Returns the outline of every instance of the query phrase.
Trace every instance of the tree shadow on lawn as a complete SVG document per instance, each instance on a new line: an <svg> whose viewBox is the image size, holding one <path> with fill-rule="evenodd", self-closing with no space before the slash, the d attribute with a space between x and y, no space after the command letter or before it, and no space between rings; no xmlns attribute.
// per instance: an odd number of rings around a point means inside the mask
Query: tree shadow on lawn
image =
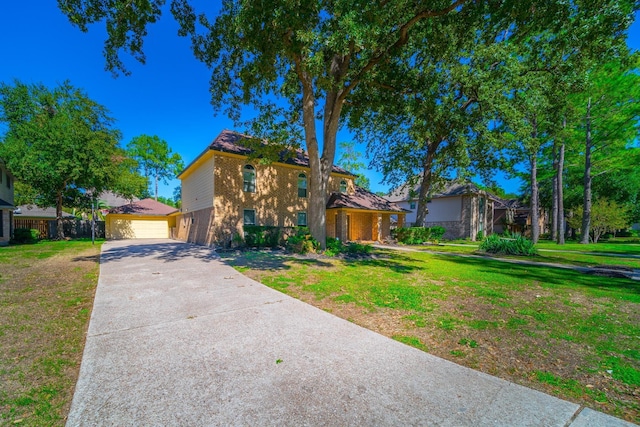
<svg viewBox="0 0 640 427"><path fill-rule="evenodd" d="M376 267L387 268L395 272L403 274L408 274L417 271L425 270L426 268L424 264L411 257L401 253L392 251L385 251L381 250L370 257L347 257L343 258L343 261L347 267Z"/></svg>
<svg viewBox="0 0 640 427"><path fill-rule="evenodd" d="M504 262L494 259L435 255L433 258L474 268L479 272L489 273L493 275L500 275L510 279L516 277L526 280L539 282L543 285L552 285L564 287L584 287L602 291L611 291L617 294L626 294L635 302L639 302L638 297L640 293L640 283L630 279L614 278L589 275L574 270L552 267L544 265L526 265ZM477 279L482 280L480 274Z"/></svg>
<svg viewBox="0 0 640 427"><path fill-rule="evenodd" d="M140 258L147 258L149 257L161 260L165 262L172 262L179 261L186 258L194 258L209 262L213 260L219 260L220 258L213 248L178 241L151 243L140 243L140 241L131 241L131 244L127 244L119 246L107 247L103 246L99 259L101 264L105 263L118 261L123 259ZM74 261L87 260L95 260L95 256L79 257L73 259Z"/></svg>
<svg viewBox="0 0 640 427"><path fill-rule="evenodd" d="M272 270L284 270L291 269L291 263L316 267L333 267L333 264L317 258L298 256L266 250L249 250L247 251L238 251L221 253L221 260L235 268L242 268L265 271Z"/></svg>

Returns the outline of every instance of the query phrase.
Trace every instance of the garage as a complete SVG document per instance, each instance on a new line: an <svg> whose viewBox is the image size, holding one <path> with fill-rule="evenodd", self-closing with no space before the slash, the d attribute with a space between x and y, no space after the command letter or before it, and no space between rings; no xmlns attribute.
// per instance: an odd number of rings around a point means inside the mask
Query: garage
<svg viewBox="0 0 640 427"><path fill-rule="evenodd" d="M163 204L152 199L145 199L109 210L105 220L106 224L106 237L111 240L157 238L171 238L171 229L175 227L176 216L179 212L176 208Z"/></svg>

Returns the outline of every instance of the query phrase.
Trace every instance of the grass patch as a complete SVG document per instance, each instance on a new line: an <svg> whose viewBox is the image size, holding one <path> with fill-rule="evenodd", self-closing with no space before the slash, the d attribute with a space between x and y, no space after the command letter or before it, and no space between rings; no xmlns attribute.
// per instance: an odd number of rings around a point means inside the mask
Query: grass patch
<svg viewBox="0 0 640 427"><path fill-rule="evenodd" d="M2 340L2 350L0 358L0 425L43 426L63 426L69 409L78 373L98 275L98 256L101 242L93 246L90 241L75 241L43 242L26 245L16 245L0 248L0 263L2 267L2 280L0 284L0 336ZM28 267L23 266L23 260L28 260Z"/></svg>
<svg viewBox="0 0 640 427"><path fill-rule="evenodd" d="M392 338L395 340L416 348L424 351L428 351L427 347L423 344L419 338L414 337L410 336L394 335Z"/></svg>
<svg viewBox="0 0 640 427"><path fill-rule="evenodd" d="M410 252L375 250L368 258L352 259L290 257L266 253L245 260L242 255L228 259L232 264L248 267L246 274L264 283L341 317L438 356L544 391L551 391L559 396L634 422L640 422L640 406L635 404L640 361L640 284L631 280L587 275L570 270L506 263L498 259L453 257L424 251Z"/></svg>

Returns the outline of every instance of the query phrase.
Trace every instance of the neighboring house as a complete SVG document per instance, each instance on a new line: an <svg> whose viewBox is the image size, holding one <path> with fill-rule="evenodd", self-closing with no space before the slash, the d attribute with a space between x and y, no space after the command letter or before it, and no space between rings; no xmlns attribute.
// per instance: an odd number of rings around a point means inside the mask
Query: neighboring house
<svg viewBox="0 0 640 427"><path fill-rule="evenodd" d="M444 227L446 231L443 237L447 239L470 239L474 242L480 233L487 235L493 233L493 218L494 196L471 183L453 180L447 182L443 185L437 186L428 196L427 207L428 211L424 224L416 224L416 220L419 190L419 184L411 190L407 185L401 186L385 198L410 211L406 216L406 223L410 225L427 227L440 226Z"/></svg>
<svg viewBox="0 0 640 427"><path fill-rule="evenodd" d="M6 167L3 161L0 158L0 245L7 245L13 234L13 221L14 199L14 182L13 177Z"/></svg>
<svg viewBox="0 0 640 427"><path fill-rule="evenodd" d="M20 205L13 211L14 217L14 224L15 228L37 229L42 237L46 237L52 234L50 227L50 221L56 220L56 209L52 207L42 208L32 205ZM63 219L68 218L75 218L74 216L66 212L62 212Z"/></svg>
<svg viewBox="0 0 640 427"><path fill-rule="evenodd" d="M171 231L175 226L176 216L179 211L175 208L161 203L149 198L126 204L109 210L105 218L106 236L107 239L133 239L156 238L172 238Z"/></svg>
<svg viewBox="0 0 640 427"><path fill-rule="evenodd" d="M182 184L182 211L177 220L176 239L207 245L230 246L236 236L243 236L243 225L253 225L291 227L308 225L309 179L309 158L303 151L298 150L269 164L248 158L252 151L241 144L248 137L235 132L225 130L178 176ZM390 216L397 213L403 218L404 212L399 206L354 185L354 174L333 165L328 186L326 227L327 237L337 237L343 240L382 240L390 237Z"/></svg>
<svg viewBox="0 0 640 427"><path fill-rule="evenodd" d="M525 235L530 235L531 229L531 216L530 207L524 205L517 199L509 199L507 200L496 198L494 208L494 233L501 233L508 231L511 233L519 233ZM548 222L547 213L544 209L540 209L539 218L539 227L540 233L545 233Z"/></svg>
<svg viewBox="0 0 640 427"><path fill-rule="evenodd" d="M517 199L510 199L506 200L497 198L495 202L494 211L494 232L501 234L507 231L511 233L523 233L527 227L528 223L530 226L530 208L524 205Z"/></svg>

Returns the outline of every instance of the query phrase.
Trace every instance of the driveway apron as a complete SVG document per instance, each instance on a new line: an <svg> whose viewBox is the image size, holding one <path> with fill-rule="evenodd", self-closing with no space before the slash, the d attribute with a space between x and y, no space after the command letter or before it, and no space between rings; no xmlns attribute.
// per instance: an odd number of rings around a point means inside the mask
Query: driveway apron
<svg viewBox="0 0 640 427"><path fill-rule="evenodd" d="M240 274L220 260L212 249L170 240L109 241L102 246L100 274L79 377L67 426L219 426L223 425L334 426L411 425L420 426L631 426L626 422L580 406L443 360L375 333L271 289Z"/></svg>

